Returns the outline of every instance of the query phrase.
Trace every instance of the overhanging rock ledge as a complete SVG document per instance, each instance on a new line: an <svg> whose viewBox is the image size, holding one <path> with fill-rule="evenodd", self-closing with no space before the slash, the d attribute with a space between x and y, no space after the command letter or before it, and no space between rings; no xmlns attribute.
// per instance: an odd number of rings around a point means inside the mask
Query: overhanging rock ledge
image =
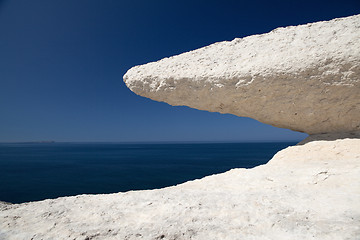
<svg viewBox="0 0 360 240"><path fill-rule="evenodd" d="M213 112L228 113L240 116L249 117L274 126L291 129L309 134L359 132L360 128L360 14L349 17L336 19L329 21L276 29L266 34L256 35L230 41L219 42L202 48L158 61L131 68L124 76L124 80L127 86L137 94L158 101L163 101L173 105L184 105L194 108Z"/></svg>

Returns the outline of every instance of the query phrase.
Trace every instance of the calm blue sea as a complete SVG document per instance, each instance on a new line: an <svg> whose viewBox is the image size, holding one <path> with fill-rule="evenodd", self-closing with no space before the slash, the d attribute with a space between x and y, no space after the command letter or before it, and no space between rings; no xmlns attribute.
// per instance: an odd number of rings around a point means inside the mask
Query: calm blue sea
<svg viewBox="0 0 360 240"><path fill-rule="evenodd" d="M209 175L224 172L233 168L248 168L267 163L276 152L291 145L296 145L295 141L278 143L196 143L168 144L130 144L108 143L32 143L0 144L0 201L19 203L80 194L111 193L123 191L160 188L177 184Z"/></svg>

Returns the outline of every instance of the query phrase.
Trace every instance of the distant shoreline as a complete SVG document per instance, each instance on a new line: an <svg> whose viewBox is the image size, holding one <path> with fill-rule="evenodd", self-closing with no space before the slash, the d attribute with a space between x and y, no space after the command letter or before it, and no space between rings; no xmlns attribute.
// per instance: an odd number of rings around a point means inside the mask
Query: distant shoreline
<svg viewBox="0 0 360 240"><path fill-rule="evenodd" d="M42 141L32 141L16 142L0 142L0 144L35 144L39 143L37 144L48 143L56 143L55 141L51 140L46 140Z"/></svg>

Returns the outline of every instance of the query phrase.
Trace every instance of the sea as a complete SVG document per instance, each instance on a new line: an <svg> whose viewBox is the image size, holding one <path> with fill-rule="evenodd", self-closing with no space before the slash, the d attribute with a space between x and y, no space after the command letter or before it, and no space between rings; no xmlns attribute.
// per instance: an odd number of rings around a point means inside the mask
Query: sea
<svg viewBox="0 0 360 240"><path fill-rule="evenodd" d="M20 203L81 194L101 194L161 188L175 185L214 174L222 173L234 168L250 168L267 163L276 152L289 146L295 145L297 142L246 143L126 143L48 143L0 143L0 201L15 203Z"/></svg>

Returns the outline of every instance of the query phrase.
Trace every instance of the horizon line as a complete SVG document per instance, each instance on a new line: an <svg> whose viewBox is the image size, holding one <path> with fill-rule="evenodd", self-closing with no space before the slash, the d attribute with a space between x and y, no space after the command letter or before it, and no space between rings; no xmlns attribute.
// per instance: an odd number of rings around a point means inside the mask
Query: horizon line
<svg viewBox="0 0 360 240"><path fill-rule="evenodd" d="M201 143L270 143L274 143L279 142L277 143L286 142L299 142L303 140L304 139L297 139L299 140L291 139L286 139L282 140L206 140L208 141L202 140L181 140L179 141L175 140L171 140L149 141L56 141L52 140L32 141L0 141L0 144L43 144L66 143L99 143L120 144L165 144L188 143L194 143L192 144Z"/></svg>

